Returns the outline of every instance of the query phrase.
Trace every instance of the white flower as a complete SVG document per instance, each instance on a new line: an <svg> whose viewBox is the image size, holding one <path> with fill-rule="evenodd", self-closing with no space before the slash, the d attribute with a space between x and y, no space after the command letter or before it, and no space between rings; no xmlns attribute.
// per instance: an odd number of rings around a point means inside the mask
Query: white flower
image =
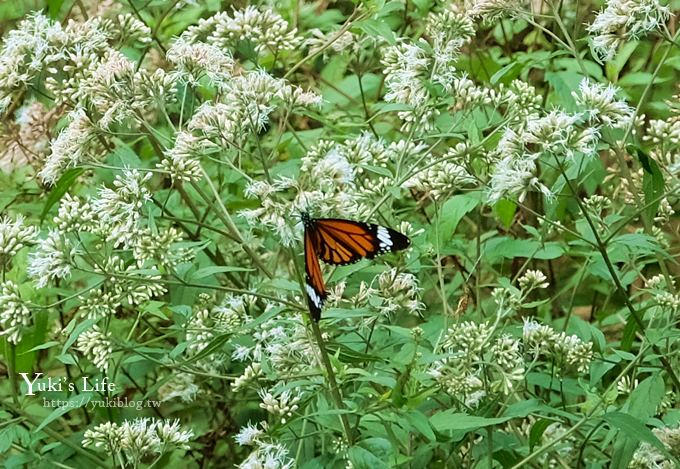
<svg viewBox="0 0 680 469"><path fill-rule="evenodd" d="M8 216L4 216L0 218L0 266L11 260L25 245L35 242L38 232L38 227L26 226L24 215L19 215L13 220Z"/></svg>
<svg viewBox="0 0 680 469"><path fill-rule="evenodd" d="M77 166L85 161L96 159L100 154L100 145L97 139L96 130L83 109L77 108L68 115L69 123L51 143L51 152L48 156L43 167L37 175L47 184L54 184L64 171Z"/></svg>
<svg viewBox="0 0 680 469"><path fill-rule="evenodd" d="M6 281L0 284L0 325L2 328L0 335L6 336L6 340L11 343L16 344L20 341L23 334L23 329L31 323L31 312L26 303L20 296L19 287L14 283L10 281Z"/></svg>
<svg viewBox="0 0 680 469"><path fill-rule="evenodd" d="M288 457L288 450L283 446L279 444L267 443L262 443L257 449L250 453L248 457L238 466L241 469L293 469L295 461Z"/></svg>
<svg viewBox="0 0 680 469"><path fill-rule="evenodd" d="M104 373L108 368L108 362L113 351L113 344L111 339L112 335L110 332L104 333L96 324L89 330L85 331L78 336L77 343L77 349L90 360L99 369Z"/></svg>
<svg viewBox="0 0 680 469"><path fill-rule="evenodd" d="M197 86L201 77L205 76L213 83L222 84L230 79L234 66L234 62L230 55L217 46L200 42L191 43L181 37L176 39L166 53L166 58L177 67L175 73L180 80L193 86Z"/></svg>
<svg viewBox="0 0 680 469"><path fill-rule="evenodd" d="M233 17L226 15L216 15L215 30L209 40L222 47L235 46L238 41L248 40L255 45L255 51L259 53L267 52L273 54L281 50L293 50L302 43L302 38L296 36L296 28L288 30L288 23L277 13L270 9L265 8L259 9L254 6L249 6L244 9L233 12Z"/></svg>
<svg viewBox="0 0 680 469"><path fill-rule="evenodd" d="M590 120L599 124L615 128L624 128L629 125L632 120L634 113L634 109L623 101L615 98L618 88L610 84L606 85L591 81L585 77L580 84L578 93L572 92L577 104L586 108L586 112Z"/></svg>
<svg viewBox="0 0 680 469"><path fill-rule="evenodd" d="M189 448L188 444L194 433L190 430L184 430L180 427L179 420L165 420L145 418L139 418L132 421L126 419L121 425L111 422L105 422L84 433L83 446L93 446L98 449L103 449L115 459L120 458L124 454L132 467L139 464L143 458L157 454L161 454L174 448Z"/></svg>
<svg viewBox="0 0 680 469"><path fill-rule="evenodd" d="M194 433L190 430L181 430L179 418L172 421L168 420L154 420L153 425L155 425L154 429L160 441L162 447L167 445L184 449L190 448L188 444Z"/></svg>
<svg viewBox="0 0 680 469"><path fill-rule="evenodd" d="M241 428L237 435L233 437L240 446L250 446L256 444L257 440L265 433L255 425L248 424Z"/></svg>
<svg viewBox="0 0 680 469"><path fill-rule="evenodd" d="M605 10L600 11L592 24L588 27L588 31L593 35L591 39L591 47L596 59L602 62L609 61L613 59L618 47L622 42L631 39L636 40L655 30L661 30L665 23L671 17L671 10L666 6L662 6L658 0L608 0Z"/></svg>
<svg viewBox="0 0 680 469"><path fill-rule="evenodd" d="M152 172L141 173L137 170L124 169L121 175L117 175L113 183L113 188L104 187L99 190L98 198L93 201L92 205L100 220L100 228L106 235L107 241L113 242L114 246L128 246L132 244L140 229L139 225L142 216L141 209L146 202L151 199L151 193L145 184L152 178Z"/></svg>
<svg viewBox="0 0 680 469"><path fill-rule="evenodd" d="M163 384L158 390L158 395L160 400L165 402L178 397L183 402L191 402L195 400L196 396L199 391L199 387L194 382L194 375L189 373L173 373L170 379Z"/></svg>
<svg viewBox="0 0 680 469"><path fill-rule="evenodd" d="M518 158L513 156L509 156L502 159L497 163L489 183L488 203L492 205L505 196L518 196L519 201L522 202L526 196L526 192L532 189L537 189L550 199L553 195L549 188L542 183L536 176L537 168L536 162L537 156L527 156Z"/></svg>
<svg viewBox="0 0 680 469"><path fill-rule="evenodd" d="M287 389L275 397L274 397L270 391L260 390L259 395L262 401L260 407L270 413L281 417L281 423L285 423L288 417L292 417L299 407L298 403L300 402L301 396L298 390L295 395L292 395L291 390Z"/></svg>
<svg viewBox="0 0 680 469"><path fill-rule="evenodd" d="M524 275L520 278L518 282L520 286L524 290L537 288L544 289L549 286L549 282L547 282L547 277L539 270L527 270Z"/></svg>
<svg viewBox="0 0 680 469"><path fill-rule="evenodd" d="M51 20L46 16L40 13L35 13L20 22L16 29L9 32L0 51L0 94L3 98L21 87L28 85L43 68L52 55L56 53L55 44L65 37L60 23Z"/></svg>
<svg viewBox="0 0 680 469"><path fill-rule="evenodd" d="M383 53L382 63L384 67L385 79L385 84L388 91L385 96L384 101L407 104L414 107L421 107L425 102L429 95L425 87L425 82L428 77L427 72L431 62L424 49L417 45L402 42L394 46L387 47Z"/></svg>
<svg viewBox="0 0 680 469"><path fill-rule="evenodd" d="M57 228L63 233L76 233L82 231L92 231L95 227L94 219L96 215L93 211L89 201L84 201L67 193L61 199L57 216L53 220Z"/></svg>
<svg viewBox="0 0 680 469"><path fill-rule="evenodd" d="M202 178L202 174L200 162L198 158L201 152L201 144L200 139L188 132L181 131L177 133L174 147L165 152L166 157L157 167L169 172L173 181L195 182Z"/></svg>
<svg viewBox="0 0 680 469"><path fill-rule="evenodd" d="M50 280L57 278L65 278L70 275L73 262L73 258L77 251L71 244L69 240L58 231L52 230L45 239L39 241L36 250L29 255L29 264L27 270L28 275L36 280L36 285L40 288L45 287Z"/></svg>

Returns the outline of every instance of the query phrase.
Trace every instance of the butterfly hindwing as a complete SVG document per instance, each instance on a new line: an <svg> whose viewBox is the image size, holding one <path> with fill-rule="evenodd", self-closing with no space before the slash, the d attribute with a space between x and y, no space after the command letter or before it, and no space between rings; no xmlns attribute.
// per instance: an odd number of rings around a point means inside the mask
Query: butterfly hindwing
<svg viewBox="0 0 680 469"><path fill-rule="evenodd" d="M319 321L322 307L327 295L315 247L315 241L318 235L317 231L305 229L304 237L305 259L305 286L309 306L312 317L315 321Z"/></svg>

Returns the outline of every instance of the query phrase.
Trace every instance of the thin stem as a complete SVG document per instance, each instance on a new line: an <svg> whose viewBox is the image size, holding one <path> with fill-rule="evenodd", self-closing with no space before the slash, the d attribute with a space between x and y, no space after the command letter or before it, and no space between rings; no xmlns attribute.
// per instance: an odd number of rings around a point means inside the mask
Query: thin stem
<svg viewBox="0 0 680 469"><path fill-rule="evenodd" d="M596 248L600 253L613 280L617 291L624 300L626 306L641 332L644 336L645 330L644 323L639 313L635 308L622 284L614 267L609 257L606 246L602 241L596 228L587 210L568 176L562 164L556 155L554 156L560 171L591 230L596 243ZM680 381L674 371L672 365L664 355L657 345L652 344L652 349L658 356L676 389L680 389Z"/></svg>
<svg viewBox="0 0 680 469"><path fill-rule="evenodd" d="M234 223L229 213L211 179L203 167L200 168L206 181L212 192L219 209L216 213L227 229L236 239L243 249L250 257L258 268L269 278L273 278L273 275L262 262L258 256L243 239L238 229ZM213 203L196 183L192 183L192 186L208 204Z"/></svg>

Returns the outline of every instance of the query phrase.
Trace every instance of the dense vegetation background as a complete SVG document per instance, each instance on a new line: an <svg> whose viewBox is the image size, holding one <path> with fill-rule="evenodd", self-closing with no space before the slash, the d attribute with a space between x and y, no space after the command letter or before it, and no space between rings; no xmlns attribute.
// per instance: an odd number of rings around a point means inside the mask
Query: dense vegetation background
<svg viewBox="0 0 680 469"><path fill-rule="evenodd" d="M436 468L602 467L672 468L680 458L679 365L678 222L680 139L678 1L657 0L471 0L449 3L424 0L244 3L143 0L120 1L56 0L1 4L0 107L3 116L0 146L0 457L6 467L51 467ZM320 324L311 323L302 286L301 212L381 223L406 233L413 242L409 250L338 268L323 267L330 295Z"/></svg>

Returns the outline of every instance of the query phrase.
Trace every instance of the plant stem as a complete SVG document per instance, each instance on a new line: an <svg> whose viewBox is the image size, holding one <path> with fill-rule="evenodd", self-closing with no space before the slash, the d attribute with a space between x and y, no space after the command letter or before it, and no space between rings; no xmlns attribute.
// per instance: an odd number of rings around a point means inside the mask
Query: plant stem
<svg viewBox="0 0 680 469"><path fill-rule="evenodd" d="M617 291L623 298L626 306L643 335L645 335L644 323L639 313L634 307L615 270L607 252L606 246L602 241L594 224L578 194L572 183L568 177L562 164L556 155L554 156L561 173L565 180L585 219L588 224L595 239L597 249L600 253L613 280ZM654 353L658 355L666 371L673 382L675 389L680 389L680 381L674 371L671 364L656 344L651 344Z"/></svg>
<svg viewBox="0 0 680 469"><path fill-rule="evenodd" d="M258 256L243 239L238 229L234 223L228 211L214 185L211 179L203 167L201 168L204 178L211 190L220 210L216 211L217 216L225 225L227 229L237 240L244 250L251 258L256 266L269 278L273 278L273 274L266 268ZM191 185L208 204L212 202L203 191L195 182Z"/></svg>
<svg viewBox="0 0 680 469"><path fill-rule="evenodd" d="M342 412L346 410L344 403L341 396L333 368L329 358L321 332L318 323L312 319L310 314L310 324L319 349L322 362L326 371L326 376L328 380L331 395L338 410ZM340 418L344 433L350 447L354 441L353 434L346 414L341 412Z"/></svg>

